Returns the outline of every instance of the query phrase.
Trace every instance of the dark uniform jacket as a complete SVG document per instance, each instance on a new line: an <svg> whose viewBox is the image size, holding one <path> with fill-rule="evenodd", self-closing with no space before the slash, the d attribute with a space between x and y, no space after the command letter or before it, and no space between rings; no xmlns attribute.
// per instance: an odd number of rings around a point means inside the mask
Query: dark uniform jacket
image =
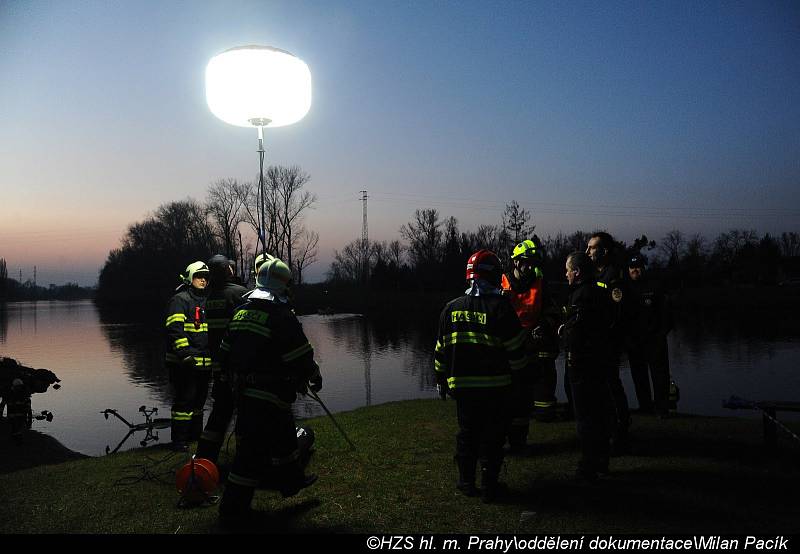
<svg viewBox="0 0 800 554"><path fill-rule="evenodd" d="M510 302L498 294L464 296L454 299L446 305L440 316L437 341L434 354L434 366L438 384L447 385L451 391L466 389L484 389L510 386L515 373L527 368L529 362L526 353L526 343L529 333L523 329Z"/></svg>
<svg viewBox="0 0 800 554"><path fill-rule="evenodd" d="M565 350L570 367L577 369L600 364L606 360L612 347L610 343L610 324L612 316L610 302L606 289L599 286L596 282L585 281L580 283L572 285L568 303L565 310L565 322L563 332Z"/></svg>
<svg viewBox="0 0 800 554"><path fill-rule="evenodd" d="M232 375L235 387L244 395L268 401L278 408L289 409L298 391L302 391L310 379L319 373L319 368L313 358L313 348L303 331L301 324L287 304L263 299L250 299L236 310L220 347L222 368Z"/></svg>
<svg viewBox="0 0 800 554"><path fill-rule="evenodd" d="M211 370L211 359L209 353L208 325L205 318L206 296L198 293L192 286L185 286L168 302L166 321L167 340L165 360L168 366L175 367L181 365L193 366L196 370Z"/></svg>
<svg viewBox="0 0 800 554"><path fill-rule="evenodd" d="M607 265L597 276L597 281L600 286L605 289L608 298L611 302L608 305L611 312L611 317L610 326L611 334L610 339L617 355L622 351L628 332L628 327L625 315L625 305L627 301L627 284L620 269L612 265Z"/></svg>
<svg viewBox="0 0 800 554"><path fill-rule="evenodd" d="M220 370L219 357L219 347L232 316L236 308L244 303L242 296L248 291L245 287L231 282L226 282L219 286L211 286L206 303L206 321L208 325L209 349L212 360L212 365L215 371Z"/></svg>
<svg viewBox="0 0 800 554"><path fill-rule="evenodd" d="M668 298L663 288L658 282L652 281L645 276L636 281L630 280L627 287L628 296L625 306L625 312L631 339L638 342L654 337L660 337L665 335L673 328L673 321Z"/></svg>

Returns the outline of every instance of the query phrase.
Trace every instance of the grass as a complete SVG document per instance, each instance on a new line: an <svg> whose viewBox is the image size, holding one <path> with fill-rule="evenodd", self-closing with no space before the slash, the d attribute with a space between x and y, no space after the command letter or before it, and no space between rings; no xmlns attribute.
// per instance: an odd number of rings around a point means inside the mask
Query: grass
<svg viewBox="0 0 800 554"><path fill-rule="evenodd" d="M307 420L318 438L310 469L321 477L313 487L286 501L273 491L257 491L253 507L270 513L269 524L259 531L287 533L641 533L752 533L763 534L795 532L800 513L796 500L800 492L798 445L783 434L777 454L763 451L760 420L682 416L666 420L641 416L634 419L635 453L611 461L612 476L590 484L578 484L570 479L578 457L574 422L533 423L529 441L539 447L536 455L526 458L508 458L501 477L512 489L508 498L492 505L459 495L455 489L456 470L452 459L456 426L454 401L414 400L363 408L335 416L359 448L353 453L327 418ZM186 456L173 455L162 446L23 469L0 475L0 533L219 533L216 507L178 508L173 472L185 462ZM223 452L222 463L230 460L231 452Z"/></svg>

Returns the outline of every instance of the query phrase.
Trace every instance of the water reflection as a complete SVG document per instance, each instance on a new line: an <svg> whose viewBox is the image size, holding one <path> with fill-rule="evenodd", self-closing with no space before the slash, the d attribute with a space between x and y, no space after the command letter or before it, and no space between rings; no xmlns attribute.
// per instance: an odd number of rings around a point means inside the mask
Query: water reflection
<svg viewBox="0 0 800 554"><path fill-rule="evenodd" d="M106 445L116 446L129 428L100 414L105 410L114 409L135 425L143 422L139 407L158 408L158 416L169 416L171 398L167 375L163 366L163 314L154 314L137 323L125 323L107 314L100 315L90 301L62 302L43 302L8 303L0 312L1 355L12 357L27 365L52 369L62 380L63 389L33 396L34 411L47 409L55 414L54 422L34 422L34 428L54 436L71 449L90 455L103 455ZM696 318L681 320L669 339L672 372L681 388L680 411L707 415L738 416L759 414L724 409L721 402L732 394L752 400L797 400L800 396L800 346L795 322L790 320L738 319L699 314ZM417 312L405 314L300 316L322 370L324 381L321 397L332 413L403 399L436 397L432 355L438 313ZM295 404L297 417L324 416L323 408L311 399L302 399ZM629 369L623 367L623 378L632 406L636 406ZM169 429L161 429L160 442L169 441ZM558 358L559 380L563 378L563 357ZM557 396L563 402L563 384L559 381ZM137 447L138 440L129 440L123 448Z"/></svg>

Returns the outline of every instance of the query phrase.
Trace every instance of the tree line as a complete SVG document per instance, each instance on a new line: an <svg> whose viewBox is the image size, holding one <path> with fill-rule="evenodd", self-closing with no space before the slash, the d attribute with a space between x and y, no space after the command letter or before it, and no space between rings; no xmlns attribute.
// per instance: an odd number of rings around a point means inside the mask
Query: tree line
<svg viewBox="0 0 800 554"><path fill-rule="evenodd" d="M260 227L260 208L257 182L243 182L229 178L219 180L209 186L205 199L201 202L191 198L165 203L142 221L131 224L122 238L120 247L112 250L100 272L96 297L100 306L123 307L138 303L148 306L161 306L180 283L179 276L189 262L208 259L215 254L223 254L236 264L238 274L246 279L255 257L262 249L258 239ZM304 226L304 215L316 203L316 196L305 188L311 176L297 166L269 166L265 172L266 251L281 258L290 265L298 282L302 282L304 270L317 260L319 234Z"/></svg>
<svg viewBox="0 0 800 554"><path fill-rule="evenodd" d="M0 302L9 301L54 300L73 300L91 298L94 294L94 288L82 287L76 283L69 282L64 285L49 284L47 288L39 285L30 279L23 281L14 279L8 276L7 263L5 258L0 257Z"/></svg>
<svg viewBox="0 0 800 554"><path fill-rule="evenodd" d="M456 217L443 217L437 209L417 209L412 219L398 229L400 238L389 241L366 243L358 238L334 253L334 260L326 277L330 285L365 284L377 290L448 290L463 287L466 259L481 247L493 250L508 264L515 244L535 236L535 228L529 211L521 208L518 202L513 201L506 205L500 222L495 225L482 225L471 231L460 231ZM760 236L755 230L733 229L722 233L710 241L700 234L687 235L679 230L673 230L657 241L642 235L630 244L618 240L614 254L616 264L623 268L632 254L641 254L647 261L651 271L668 279L674 287L732 284L773 285L800 276L800 233L787 231L775 236L768 233ZM560 233L539 239L544 251L544 273L548 281L563 282L564 262L569 253L576 250L584 251L592 232L579 230L571 234Z"/></svg>

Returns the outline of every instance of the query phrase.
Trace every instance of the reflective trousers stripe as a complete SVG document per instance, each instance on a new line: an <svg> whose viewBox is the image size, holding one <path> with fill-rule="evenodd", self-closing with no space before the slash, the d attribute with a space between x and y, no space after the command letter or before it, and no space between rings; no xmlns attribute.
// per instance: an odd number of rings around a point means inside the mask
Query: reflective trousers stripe
<svg viewBox="0 0 800 554"><path fill-rule="evenodd" d="M172 411L172 420L177 421L191 421L194 412L180 412Z"/></svg>

